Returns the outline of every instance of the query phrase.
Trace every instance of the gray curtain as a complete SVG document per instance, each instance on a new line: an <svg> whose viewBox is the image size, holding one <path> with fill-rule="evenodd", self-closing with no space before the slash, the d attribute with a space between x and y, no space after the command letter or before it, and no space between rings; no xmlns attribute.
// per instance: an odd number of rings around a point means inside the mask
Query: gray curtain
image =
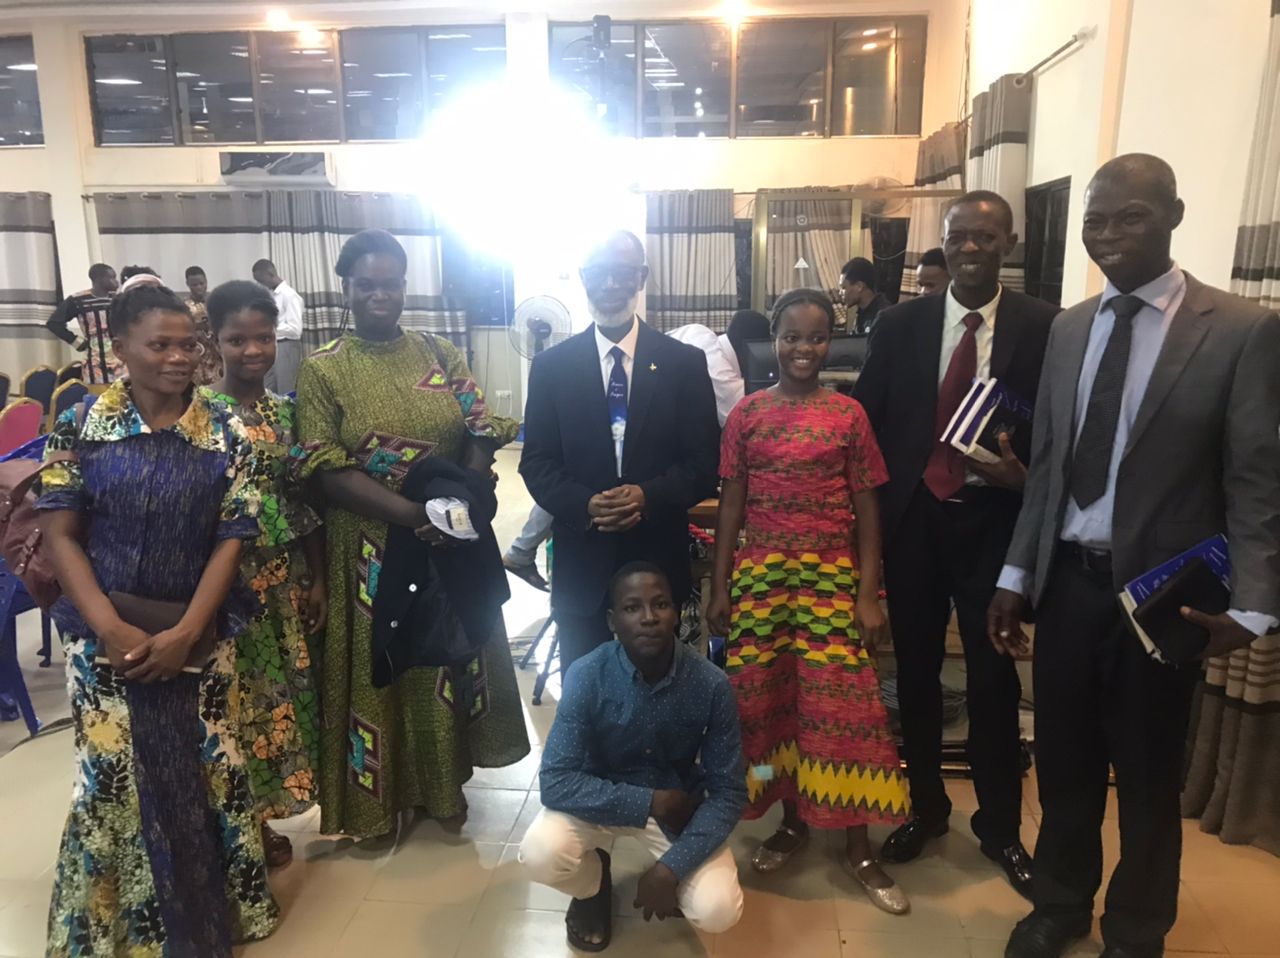
<svg viewBox="0 0 1280 958"><path fill-rule="evenodd" d="M737 273L734 233L734 199L732 190L698 190L649 193L647 197L646 248L650 272L645 295L645 321L664 332L691 323L703 324L718 332L724 330L737 305Z"/></svg>
<svg viewBox="0 0 1280 958"><path fill-rule="evenodd" d="M1280 676L1280 636L1266 636L1228 657L1210 661L1200 689L1182 800L1183 814L1200 818L1202 831L1219 835L1226 844L1252 844L1280 856ZM1273 0L1269 52L1257 117L1241 225L1238 232L1232 284L1233 291L1275 309L1280 307L1280 0Z"/></svg>
<svg viewBox="0 0 1280 958"><path fill-rule="evenodd" d="M840 285L841 268L848 261L852 243L852 202L845 198L774 200L769 205L768 240L766 250L766 309L770 309L780 294L790 289L803 286L830 292ZM870 252L868 234L863 233L864 255Z"/></svg>
<svg viewBox="0 0 1280 958"><path fill-rule="evenodd" d="M69 354L56 339L44 329L43 324L56 306L58 294L58 277L50 197L48 193L28 192L24 193L0 193L0 371L9 374L15 390L23 373L32 366L44 364L59 365Z"/></svg>
<svg viewBox="0 0 1280 958"><path fill-rule="evenodd" d="M1028 145L1031 116L1031 78L1020 74L1008 74L995 81L990 88L975 97L970 125L969 154L965 183L966 190L989 189L1005 198L1013 209L1015 230L1019 236L1019 243L1001 271L1001 282L1009 288L1023 290L1025 286L1025 248L1022 237L1025 232L1025 195L1028 171Z"/></svg>
<svg viewBox="0 0 1280 958"><path fill-rule="evenodd" d="M926 190L957 190L962 188L965 160L965 129L962 123L948 123L919 144L914 187ZM940 245L943 218L951 199L918 196L911 201L907 244L900 296L907 298L920 295L915 272L923 252Z"/></svg>

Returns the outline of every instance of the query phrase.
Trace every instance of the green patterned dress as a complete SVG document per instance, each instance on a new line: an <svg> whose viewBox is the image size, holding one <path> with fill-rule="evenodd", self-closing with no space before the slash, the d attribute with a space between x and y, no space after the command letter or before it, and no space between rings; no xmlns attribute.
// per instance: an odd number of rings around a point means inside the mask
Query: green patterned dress
<svg viewBox="0 0 1280 958"><path fill-rule="evenodd" d="M288 475L289 453L296 441L294 400L269 392L249 407L240 404L231 396L206 390L209 396L228 405L243 423L254 448L254 464L248 477L261 498L260 536L243 554L241 573L262 606L237 642L241 746L249 772L258 815L267 820L302 814L314 804L319 750L318 704L311 674L310 655L301 615L304 599L303 579L307 566L301 540L320 526L318 515L304 503Z"/></svg>
<svg viewBox="0 0 1280 958"><path fill-rule="evenodd" d="M387 525L331 505L325 516L329 564L330 616L320 655L322 832L367 837L393 831L399 811L422 806L431 817L448 818L465 809L461 786L470 778L473 766L495 767L515 763L529 752L529 746L510 652L504 634L497 634L471 668L475 694L468 715L454 709L454 685L450 669L413 668L388 688L374 689L371 680L372 605L386 541ZM468 433L506 443L515 438L517 423L490 415L461 353L449 341L409 332L390 342L371 342L349 334L321 348L302 364L297 384L303 475L330 469L357 468L395 490L415 460L432 454L458 460Z"/></svg>

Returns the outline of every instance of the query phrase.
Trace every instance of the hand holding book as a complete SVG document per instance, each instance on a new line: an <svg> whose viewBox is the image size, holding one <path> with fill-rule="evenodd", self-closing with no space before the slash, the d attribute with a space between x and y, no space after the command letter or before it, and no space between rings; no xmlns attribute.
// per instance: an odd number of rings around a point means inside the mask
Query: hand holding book
<svg viewBox="0 0 1280 958"><path fill-rule="evenodd" d="M1210 614L1185 606L1180 609L1181 616L1192 624L1208 631L1208 643L1200 656L1201 660L1228 654L1249 645L1258 637L1230 615L1226 613Z"/></svg>
<svg viewBox="0 0 1280 958"><path fill-rule="evenodd" d="M994 462L976 458L971 455L966 457L966 467L989 485L1021 492L1024 487L1027 476L1027 469L1012 450L1008 433L1002 431L998 436L1000 459Z"/></svg>

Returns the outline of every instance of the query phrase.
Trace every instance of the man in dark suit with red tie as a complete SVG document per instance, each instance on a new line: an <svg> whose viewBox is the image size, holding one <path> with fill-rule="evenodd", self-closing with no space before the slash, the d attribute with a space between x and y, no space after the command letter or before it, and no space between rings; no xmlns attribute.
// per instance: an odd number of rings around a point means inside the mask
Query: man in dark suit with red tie
<svg viewBox="0 0 1280 958"><path fill-rule="evenodd" d="M903 745L910 780L913 818L887 838L880 858L900 864L918 857L929 840L947 832L951 805L941 778L942 705L941 672L948 623L954 606L965 651L969 729L968 754L980 806L971 823L985 854L1002 866L1014 888L1029 896L1032 860L1020 840L1022 807L1018 709L1022 691L1013 661L996 653L986 637L986 614L1020 508L1031 437L1022 431L1008 437L1001 462L983 466L938 441L976 377L993 377L1020 398L1034 400L1049 329L1056 306L1000 286L1000 268L1017 244L1010 205L998 194L977 190L960 197L945 216L943 246L952 282L944 295L917 298L884 311L877 322L855 394L867 411L891 475L880 492L886 588L896 658Z"/></svg>
<svg viewBox="0 0 1280 958"><path fill-rule="evenodd" d="M612 637L605 620L607 587L614 573L631 561L655 562L668 575L677 604L691 593L687 510L715 492L719 458L719 429L714 394L704 352L654 330L636 315L637 299L648 275L643 244L634 234L618 231L591 251L580 271L594 326L538 356L531 367L525 414L525 436L520 471L534 500L553 516L552 612L557 625L562 670Z"/></svg>

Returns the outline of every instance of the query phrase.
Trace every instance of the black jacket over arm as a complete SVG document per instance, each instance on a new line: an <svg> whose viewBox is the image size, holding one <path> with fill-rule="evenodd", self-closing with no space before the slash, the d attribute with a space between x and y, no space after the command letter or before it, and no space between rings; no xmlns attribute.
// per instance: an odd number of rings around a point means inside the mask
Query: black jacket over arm
<svg viewBox="0 0 1280 958"><path fill-rule="evenodd" d="M881 491L882 533L886 541L894 532L924 474L925 468L938 437L937 410L942 338L946 299L946 294L914 299L882 311L870 336L868 355L853 394L866 409L891 476ZM1042 300L1007 289L1002 292L996 315L990 374L1025 400L1035 401L1050 325L1059 308ZM1031 435L1014 435L1012 447L1024 465L1030 461Z"/></svg>
<svg viewBox="0 0 1280 958"><path fill-rule="evenodd" d="M618 476L594 326L535 358L531 368L525 414L525 442L519 469L534 499L554 517L553 589L555 606L583 616L598 608L613 572L626 561L645 558L666 570L678 602L690 589L687 522L687 509L716 491L719 454L719 432L714 393L703 352L640 324L632 375L622 477ZM591 529L587 506L591 496L622 484L639 484L646 496L646 517L626 534L604 533Z"/></svg>

